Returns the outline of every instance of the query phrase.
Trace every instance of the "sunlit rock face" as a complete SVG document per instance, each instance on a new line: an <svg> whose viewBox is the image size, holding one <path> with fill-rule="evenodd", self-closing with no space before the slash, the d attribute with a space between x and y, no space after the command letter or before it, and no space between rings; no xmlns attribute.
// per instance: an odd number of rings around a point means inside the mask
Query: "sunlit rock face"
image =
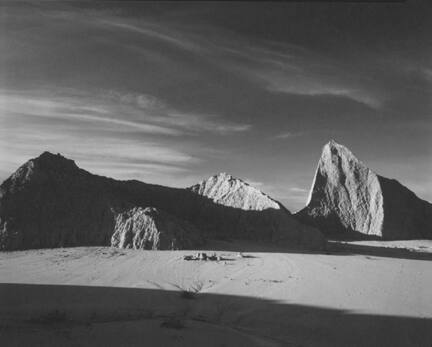
<svg viewBox="0 0 432 347"><path fill-rule="evenodd" d="M290 244L317 249L323 248L325 243L324 236L316 229L299 223L284 206L259 190L240 179L225 173L220 173L198 183L188 189L194 193L204 197L213 204L224 206L215 216L208 221L208 225L218 224L225 237L270 240L276 242L281 242L285 241Z"/></svg>
<svg viewBox="0 0 432 347"><path fill-rule="evenodd" d="M254 210L261 211L267 209L281 209L281 205L259 190L251 186L247 183L226 173L220 173L209 178L189 188L192 191L208 198L218 204L244 210Z"/></svg>
<svg viewBox="0 0 432 347"><path fill-rule="evenodd" d="M350 150L334 141L330 142L324 146L318 165L306 207L297 213L296 217L301 221L317 227L327 234L334 234L356 236L365 236L389 239L431 238L432 205L420 199L412 192L395 180L387 179L376 174L354 156Z"/></svg>
<svg viewBox="0 0 432 347"><path fill-rule="evenodd" d="M114 233L111 239L111 245L120 248L146 249L157 250L161 249L168 250L172 250L190 248L203 242L201 236L196 228L190 224L155 208L151 207L142 208L140 207L135 207L117 215L114 229Z"/></svg>

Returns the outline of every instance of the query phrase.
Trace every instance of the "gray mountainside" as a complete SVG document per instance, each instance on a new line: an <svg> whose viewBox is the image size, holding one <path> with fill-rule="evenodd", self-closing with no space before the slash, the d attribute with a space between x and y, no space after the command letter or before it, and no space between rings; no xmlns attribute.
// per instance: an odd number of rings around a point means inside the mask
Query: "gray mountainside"
<svg viewBox="0 0 432 347"><path fill-rule="evenodd" d="M0 186L0 249L9 250L18 249L102 245L109 246L112 242L115 246L129 248L167 249L194 246L202 244L202 237L195 227L188 228L185 223L183 228L164 228L151 226L148 230L142 230L149 224L143 224L140 211L137 207L152 207L152 202L159 204L169 192L163 187L142 184L134 181L122 182L91 174L77 167L74 161L46 152L40 156L27 162L22 166ZM168 214L162 213L157 219L173 219ZM124 218L125 213L136 213L128 220ZM135 233L134 242L128 242L130 233ZM114 233L121 242L112 241ZM165 240L168 236L171 240ZM141 238L142 242L137 241Z"/></svg>
<svg viewBox="0 0 432 347"><path fill-rule="evenodd" d="M376 174L356 158L349 149L333 141L324 146L318 165L306 207L295 215L300 221L317 227L327 234L337 234L349 236L364 235L385 239L399 239L432 238L432 205L418 197L412 192L396 180L385 178Z"/></svg>
<svg viewBox="0 0 432 347"><path fill-rule="evenodd" d="M258 240L286 240L293 245L299 245L311 248L321 248L324 243L322 235L317 231L298 223L286 209L269 208L264 210L254 209L246 210L233 205L221 205L208 198L189 189L172 188L135 181L120 181L92 174L78 167L74 161L45 151L39 157L30 160L22 166L0 186L0 249L5 250L75 246L110 245L120 247L153 249L192 248L203 244L207 238L240 238ZM257 201L257 206L265 205Z"/></svg>

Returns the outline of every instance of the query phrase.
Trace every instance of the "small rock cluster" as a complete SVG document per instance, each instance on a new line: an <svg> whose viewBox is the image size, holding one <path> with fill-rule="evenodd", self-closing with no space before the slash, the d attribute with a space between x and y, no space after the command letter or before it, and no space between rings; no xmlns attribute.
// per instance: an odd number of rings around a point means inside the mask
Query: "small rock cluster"
<svg viewBox="0 0 432 347"><path fill-rule="evenodd" d="M212 255L207 255L207 254L203 252L199 252L194 255L185 255L183 258L183 260L187 260L187 261L191 260L208 261L220 261L224 259L219 255L216 255L216 253L210 254Z"/></svg>

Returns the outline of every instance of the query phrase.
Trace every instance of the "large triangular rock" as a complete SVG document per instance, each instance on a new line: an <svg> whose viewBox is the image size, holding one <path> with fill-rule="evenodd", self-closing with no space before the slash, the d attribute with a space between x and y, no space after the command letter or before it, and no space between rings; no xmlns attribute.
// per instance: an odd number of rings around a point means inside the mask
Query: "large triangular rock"
<svg viewBox="0 0 432 347"><path fill-rule="evenodd" d="M218 210L218 214L211 216L207 221L207 227L215 226L221 236L229 238L240 238L270 240L279 242L286 241L293 245L298 245L318 249L322 248L325 242L324 238L318 230L299 223L283 205L242 180L225 173L219 173L187 189L206 198L210 203L225 207Z"/></svg>
<svg viewBox="0 0 432 347"><path fill-rule="evenodd" d="M111 245L120 248L146 249L157 250L161 249L170 250L190 248L203 242L198 231L194 226L190 224L153 207L142 208L140 207L135 207L117 215L114 229L114 233L111 239Z"/></svg>
<svg viewBox="0 0 432 347"><path fill-rule="evenodd" d="M330 142L324 146L318 165L307 203L306 207L297 213L296 217L303 222L318 227L327 234L335 234L350 236L365 236L388 239L432 238L432 205L416 196L415 194L395 180L382 177L373 172L354 156L350 150L334 141Z"/></svg>

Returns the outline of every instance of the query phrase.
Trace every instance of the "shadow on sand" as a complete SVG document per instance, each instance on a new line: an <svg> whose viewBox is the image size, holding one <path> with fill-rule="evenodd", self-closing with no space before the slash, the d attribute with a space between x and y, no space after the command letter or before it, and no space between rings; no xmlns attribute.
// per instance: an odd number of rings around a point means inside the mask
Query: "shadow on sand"
<svg viewBox="0 0 432 347"><path fill-rule="evenodd" d="M432 252L416 250L412 250L408 248L399 248L388 246L383 246L382 243L378 246L372 245L367 245L345 242L341 240L328 240L325 250L312 251L302 248L289 246L289 244L279 244L268 242L262 242L238 240L210 240L207 244L196 249L204 251L219 251L242 252L246 257L248 252L277 253L284 253L319 254L345 256L357 255L373 257L381 257L401 259L408 259L428 261L432 261Z"/></svg>
<svg viewBox="0 0 432 347"><path fill-rule="evenodd" d="M334 242L328 242L328 246L327 248L330 254L347 255L362 255L367 256L382 257L402 259L409 259L431 261L432 259L432 252L424 252L416 250L411 250L407 248L396 248L380 246L365 245L348 243Z"/></svg>
<svg viewBox="0 0 432 347"><path fill-rule="evenodd" d="M202 337L208 346L222 345L227 346L273 345L282 346L432 346L432 320L428 319L355 313L342 310L282 303L259 298L203 293L199 292L194 300L185 300L178 291L151 289L57 285L0 284L0 338L3 346L26 346L30 345L59 346L79 345L83 346L140 345L153 346L176 345L193 345ZM241 340L234 341L235 336Z"/></svg>

